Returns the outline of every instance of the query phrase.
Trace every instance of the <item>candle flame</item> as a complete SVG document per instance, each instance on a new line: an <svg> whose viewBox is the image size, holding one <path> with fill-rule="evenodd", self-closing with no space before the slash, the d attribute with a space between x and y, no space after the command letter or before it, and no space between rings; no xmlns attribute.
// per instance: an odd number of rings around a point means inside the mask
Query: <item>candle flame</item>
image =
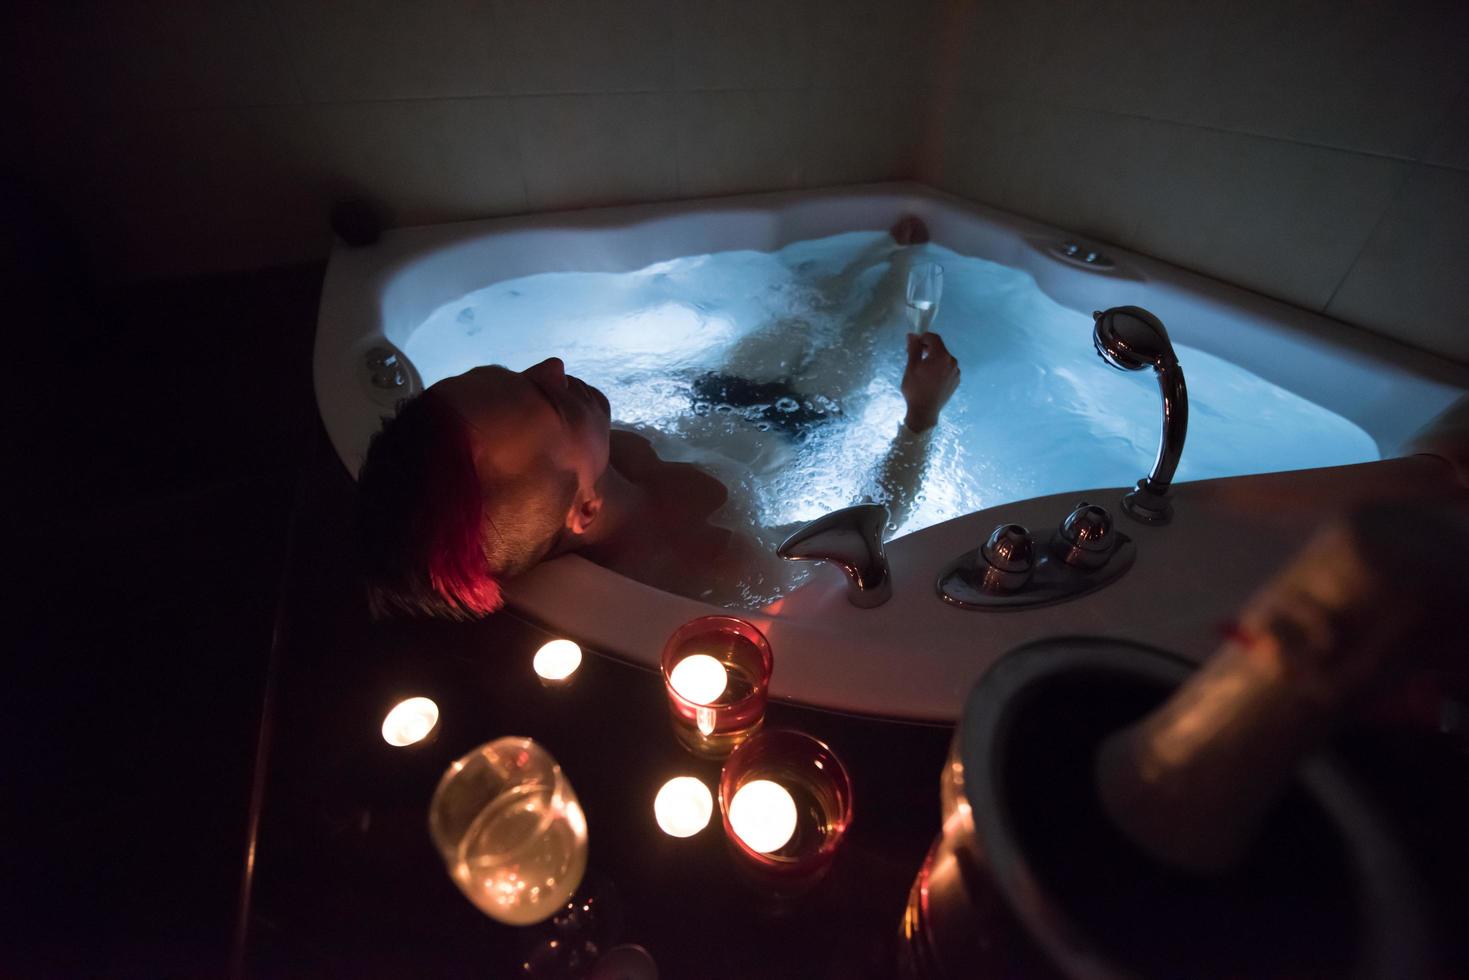
<svg viewBox="0 0 1469 980"><path fill-rule="evenodd" d="M709 823L713 810L713 801L711 792L703 782L693 776L681 776L667 781L659 791L654 802L655 817L661 830L670 836L684 838L698 833Z"/></svg>
<svg viewBox="0 0 1469 980"><path fill-rule="evenodd" d="M747 846L760 853L772 853L786 845L794 834L797 822L797 812L794 799L785 788L770 780L753 780L740 787L730 802L728 813L730 825L734 832Z"/></svg>
<svg viewBox="0 0 1469 980"><path fill-rule="evenodd" d="M533 668L542 679L550 681L563 681L570 677L580 666L582 659L582 649L573 641L566 639L556 639L544 644L534 655Z"/></svg>
<svg viewBox="0 0 1469 980"><path fill-rule="evenodd" d="M685 699L695 704L708 705L716 701L726 690L728 683L728 674L724 665L717 658L704 654L694 654L678 662L669 674L669 682L675 692Z"/></svg>
<svg viewBox="0 0 1469 980"><path fill-rule="evenodd" d="M413 697L398 703L387 713L382 725L382 736L387 743L396 747L403 747L420 742L431 734L439 721L439 709L435 702L426 697Z"/></svg>

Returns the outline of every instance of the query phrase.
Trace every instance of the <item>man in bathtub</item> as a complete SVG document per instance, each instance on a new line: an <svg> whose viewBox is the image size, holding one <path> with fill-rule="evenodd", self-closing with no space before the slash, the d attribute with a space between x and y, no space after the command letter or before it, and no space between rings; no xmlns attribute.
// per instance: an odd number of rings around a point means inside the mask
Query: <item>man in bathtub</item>
<svg viewBox="0 0 1469 980"><path fill-rule="evenodd" d="M518 373L499 366L480 367L437 383L401 406L374 439L359 477L356 524L373 612L472 618L493 612L503 604L502 584L548 558L574 552L606 567L663 590L738 605L742 575L779 574L780 560L753 536L710 521L730 496L724 483L696 465L661 460L648 441L635 433L612 430L609 401L600 391L566 372L562 360L552 357ZM873 461L879 496L899 511L911 501L925 463L927 436L959 383L959 368L938 334L908 334L901 388L907 412L883 459ZM916 218L904 218L890 232L900 246L927 241L927 231ZM891 281L869 306L875 316L893 315ZM738 398L741 379L722 373L713 383ZM747 386L760 398L769 398L771 381L750 381ZM899 282L907 264L894 261L886 279Z"/></svg>

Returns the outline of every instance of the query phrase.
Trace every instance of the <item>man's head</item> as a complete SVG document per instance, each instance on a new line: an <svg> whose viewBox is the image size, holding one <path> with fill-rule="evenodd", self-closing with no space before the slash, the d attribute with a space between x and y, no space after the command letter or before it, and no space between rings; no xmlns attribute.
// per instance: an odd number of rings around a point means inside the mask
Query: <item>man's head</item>
<svg viewBox="0 0 1469 980"><path fill-rule="evenodd" d="M545 558L568 549L584 537L600 515L603 498L598 484L608 465L610 420L607 400L598 390L566 374L559 358L550 358L519 373L497 366L482 367L436 383L422 395L403 404L372 441L359 478L357 515L358 535L374 613L397 612L465 618L491 613L503 603L500 585Z"/></svg>

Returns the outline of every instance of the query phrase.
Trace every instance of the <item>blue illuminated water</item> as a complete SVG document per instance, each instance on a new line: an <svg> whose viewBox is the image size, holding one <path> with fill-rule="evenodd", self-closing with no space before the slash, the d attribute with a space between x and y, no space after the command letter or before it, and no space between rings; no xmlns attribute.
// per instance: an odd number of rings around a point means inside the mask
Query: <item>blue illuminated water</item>
<svg viewBox="0 0 1469 980"><path fill-rule="evenodd" d="M726 520L774 539L782 529L866 497L882 497L874 474L905 411L899 389L908 319L903 299L907 264L919 257L944 267L943 299L932 325L960 362L963 380L932 438L925 476L898 533L907 533L985 506L1070 489L1132 483L1148 472L1156 454L1161 424L1160 395L1151 372L1121 373L1101 363L1091 347L1092 318L1054 303L1024 272L932 245L900 250L882 233L854 233L794 244L773 253L738 251L682 258L626 273L548 273L500 282L441 307L411 336L404 349L426 384L488 362L520 369L553 354L564 358L568 370L607 392L617 424L645 433L664 457L705 464L733 488ZM1190 425L1178 481L1368 461L1380 456L1371 437L1347 420L1211 354L1175 344L1190 394ZM793 400L732 406L696 396L696 379L710 372L788 384ZM767 420L792 403L803 420L796 437Z"/></svg>

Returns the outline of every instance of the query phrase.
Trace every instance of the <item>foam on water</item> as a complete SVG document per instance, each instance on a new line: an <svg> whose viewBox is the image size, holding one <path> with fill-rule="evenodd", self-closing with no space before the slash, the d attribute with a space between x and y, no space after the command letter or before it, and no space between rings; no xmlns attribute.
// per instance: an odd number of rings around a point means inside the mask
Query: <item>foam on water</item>
<svg viewBox="0 0 1469 980"><path fill-rule="evenodd" d="M899 390L907 329L903 298L906 267L917 256L943 264L945 289L934 325L960 362L963 380L932 438L925 476L897 533L907 533L986 506L1074 488L1131 484L1151 469L1161 429L1161 400L1152 372L1122 373L1103 365L1091 347L1092 318L1050 300L1026 273L934 245L899 250L886 234L863 232L792 244L774 253L738 251L676 259L629 273L549 273L500 282L441 307L412 335L404 348L426 385L482 364L497 363L519 370L553 354L564 358L568 370L606 392L617 424L646 435L664 458L701 463L731 486L731 502L720 518L773 544L789 526L865 498L883 497L875 475L905 410ZM1215 356L1175 344L1189 386L1191 427L1176 479L1185 480L1368 461L1379 457L1374 441L1355 424ZM698 385L710 373L787 386L768 402L721 404ZM790 584L754 571L735 603L760 604L780 594ZM780 425L782 415L802 420L800 425Z"/></svg>

